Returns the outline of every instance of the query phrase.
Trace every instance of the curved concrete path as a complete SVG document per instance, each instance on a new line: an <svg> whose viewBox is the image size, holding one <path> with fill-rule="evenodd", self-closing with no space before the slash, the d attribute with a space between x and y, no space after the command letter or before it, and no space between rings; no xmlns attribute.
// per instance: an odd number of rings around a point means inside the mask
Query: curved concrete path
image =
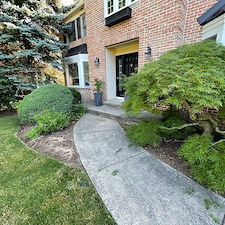
<svg viewBox="0 0 225 225"><path fill-rule="evenodd" d="M206 189L189 178L157 159L142 148L137 146L131 146L119 124L115 121L90 114L87 114L79 120L74 129L74 134L75 144L80 156L82 163L101 198L118 225L212 225L219 224L213 221L217 220L221 225L225 210L225 199L218 195ZM222 207L211 207L207 211L204 200L211 199Z"/></svg>

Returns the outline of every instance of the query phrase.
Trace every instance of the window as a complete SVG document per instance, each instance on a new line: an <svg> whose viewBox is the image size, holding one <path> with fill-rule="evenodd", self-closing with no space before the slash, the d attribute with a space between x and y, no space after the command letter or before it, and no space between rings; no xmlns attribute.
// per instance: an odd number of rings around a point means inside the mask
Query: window
<svg viewBox="0 0 225 225"><path fill-rule="evenodd" d="M119 3L118 6L119 9L125 6L125 0L119 0L118 3Z"/></svg>
<svg viewBox="0 0 225 225"><path fill-rule="evenodd" d="M89 70L89 66L88 62L83 62L83 65L84 69L83 67L84 71L84 78L85 86L89 86L90 85Z"/></svg>
<svg viewBox="0 0 225 225"><path fill-rule="evenodd" d="M114 5L113 0L108 0L107 3L107 7L108 11L107 9L108 14L109 14L113 13L114 9Z"/></svg>
<svg viewBox="0 0 225 225"><path fill-rule="evenodd" d="M77 30L77 36L79 40L81 37L81 21L79 16L76 20Z"/></svg>
<svg viewBox="0 0 225 225"><path fill-rule="evenodd" d="M70 64L68 65L69 71L69 78L70 86L79 86L79 79L78 64L76 63L72 63L74 64Z"/></svg>
<svg viewBox="0 0 225 225"><path fill-rule="evenodd" d="M70 87L82 88L86 88L90 86L89 69L88 58L88 54L76 54L78 55L73 55L69 57L68 58L68 65L66 68L66 78L67 86Z"/></svg>
<svg viewBox="0 0 225 225"><path fill-rule="evenodd" d="M79 39L85 36L86 36L86 20L85 15L81 15L83 16L78 17L76 20L72 21L71 26L72 24L71 29L71 34L70 32L67 36L67 43L69 43L73 41L76 41L76 39Z"/></svg>
<svg viewBox="0 0 225 225"><path fill-rule="evenodd" d="M86 36L86 20L85 16L80 17L82 18L82 35L83 37Z"/></svg>
<svg viewBox="0 0 225 225"><path fill-rule="evenodd" d="M105 17L109 16L114 13L115 13L128 6L134 3L140 1L138 0L104 0L105 2Z"/></svg>

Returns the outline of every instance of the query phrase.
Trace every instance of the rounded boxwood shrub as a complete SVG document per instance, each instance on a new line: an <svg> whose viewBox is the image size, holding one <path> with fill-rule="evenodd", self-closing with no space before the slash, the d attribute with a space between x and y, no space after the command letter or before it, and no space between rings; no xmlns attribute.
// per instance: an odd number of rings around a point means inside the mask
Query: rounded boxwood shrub
<svg viewBox="0 0 225 225"><path fill-rule="evenodd" d="M34 116L44 111L44 110L51 109L56 111L57 112L64 112L68 114L72 113L73 103L73 96L71 92L67 87L56 84L49 84L36 89L26 96L20 105L18 112L18 113L20 117L21 123L31 124L35 124L35 121Z"/></svg>

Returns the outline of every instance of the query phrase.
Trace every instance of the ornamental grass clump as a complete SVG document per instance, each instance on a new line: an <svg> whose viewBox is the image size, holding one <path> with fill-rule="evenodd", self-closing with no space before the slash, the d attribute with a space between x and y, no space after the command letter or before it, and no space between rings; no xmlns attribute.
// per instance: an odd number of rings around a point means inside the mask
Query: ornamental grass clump
<svg viewBox="0 0 225 225"><path fill-rule="evenodd" d="M26 96L20 105L18 112L20 119L21 123L30 124L35 124L35 120L34 116L45 110L55 110L53 111L69 114L71 114L73 107L73 100L74 98L71 92L67 87L56 84L51 84L49 85L45 85L38 88L33 91L28 95Z"/></svg>

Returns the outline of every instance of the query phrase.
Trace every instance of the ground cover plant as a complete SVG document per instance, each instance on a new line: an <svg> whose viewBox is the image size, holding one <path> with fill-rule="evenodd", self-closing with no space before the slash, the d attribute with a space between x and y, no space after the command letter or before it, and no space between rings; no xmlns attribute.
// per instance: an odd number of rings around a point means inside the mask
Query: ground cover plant
<svg viewBox="0 0 225 225"><path fill-rule="evenodd" d="M0 134L1 138L0 147L1 160L0 181L0 220L2 224L79 224L83 225L90 224L98 224L102 225L109 224L115 224L111 217L103 205L99 197L93 187L86 173L74 168L70 168L59 162L41 155L26 147L16 136L19 124L19 119L15 117L0 117Z"/></svg>
<svg viewBox="0 0 225 225"><path fill-rule="evenodd" d="M131 114L137 114L144 110L152 112L160 112L161 108L168 109L174 108L186 110L189 118L186 122L175 120L177 116L170 117L156 129L158 134L162 132L164 138L169 135L170 137L179 135L187 137L195 130L198 138L190 137L187 139L180 153L192 167L191 171L194 177L201 183L208 185L208 187L223 193L225 192L225 177L219 176L224 173L223 166L224 160L225 138L224 140L225 131L221 129L221 125L223 125L225 116L225 47L213 41L204 41L202 42L181 46L164 54L157 60L146 64L138 73L126 78L124 86L127 94L129 95L129 99L124 102L124 107L127 112ZM208 109L216 109L218 113L211 114ZM199 140L207 138L207 145ZM193 154L195 154L196 160L193 162ZM194 130L186 130L193 127ZM206 152L210 151L210 155Z"/></svg>
<svg viewBox="0 0 225 225"><path fill-rule="evenodd" d="M26 135L26 137L31 138L35 138L41 135L50 133L61 130L69 125L70 121L70 117L68 114L60 112L56 112L55 110L44 110L42 113L38 114L35 115L34 118L36 122L36 124L35 128L31 129Z"/></svg>

